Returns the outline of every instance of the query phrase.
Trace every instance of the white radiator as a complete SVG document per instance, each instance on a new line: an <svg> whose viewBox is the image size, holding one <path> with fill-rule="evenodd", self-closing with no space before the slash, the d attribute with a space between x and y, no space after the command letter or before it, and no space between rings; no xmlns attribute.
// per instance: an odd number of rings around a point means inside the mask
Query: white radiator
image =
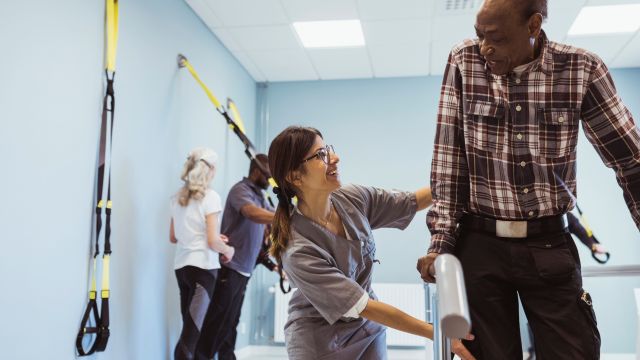
<svg viewBox="0 0 640 360"><path fill-rule="evenodd" d="M423 321L425 320L425 292L422 284L373 283L372 287L380 301L391 305L405 312L414 317ZM288 306L293 291L288 294L284 294L280 291L276 291L275 306L274 335L274 341L278 343L284 343L284 326L287 320ZM387 328L387 346L425 346L426 339L421 337L401 332L394 329Z"/></svg>

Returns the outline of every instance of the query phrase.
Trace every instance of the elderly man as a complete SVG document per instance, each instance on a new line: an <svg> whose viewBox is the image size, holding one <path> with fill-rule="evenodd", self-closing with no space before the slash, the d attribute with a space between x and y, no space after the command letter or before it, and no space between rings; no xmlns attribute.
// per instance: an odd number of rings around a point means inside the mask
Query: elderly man
<svg viewBox="0 0 640 360"><path fill-rule="evenodd" d="M598 56L587 51L549 41L540 26L547 15L547 0L486 0L476 17L477 40L468 40L453 48L446 68L441 92L431 176L434 205L426 220L433 237L428 254L417 261L423 280L434 282L431 270L434 259L441 253L453 253L462 261L476 341L464 343L478 359L522 359L522 352L518 322L518 295L522 303L536 339L536 352L539 359L599 359L600 338L590 296L583 290L579 257L567 228L565 214L575 206L576 182L576 147L580 119L586 135L606 165L614 170L633 220L640 227L640 134L629 112L618 95L606 66Z"/></svg>

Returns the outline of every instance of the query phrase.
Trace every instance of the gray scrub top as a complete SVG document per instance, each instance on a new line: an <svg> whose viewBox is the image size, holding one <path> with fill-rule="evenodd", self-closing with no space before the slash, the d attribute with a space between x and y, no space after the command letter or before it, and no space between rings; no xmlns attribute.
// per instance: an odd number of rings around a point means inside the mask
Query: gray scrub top
<svg viewBox="0 0 640 360"><path fill-rule="evenodd" d="M334 234L296 211L291 216L291 237L287 248L282 256L282 264L293 286L299 288L292 296L289 306L289 317L285 329L285 337L289 359L350 359L386 359L385 327L361 317L356 319L343 318L343 314L353 307L366 291L372 299L377 299L371 288L371 278L375 254L375 244L371 230L384 227L405 229L416 214L417 204L415 194L409 192L387 191L375 188L355 185L346 185L332 193L331 200L345 227L349 240Z"/></svg>

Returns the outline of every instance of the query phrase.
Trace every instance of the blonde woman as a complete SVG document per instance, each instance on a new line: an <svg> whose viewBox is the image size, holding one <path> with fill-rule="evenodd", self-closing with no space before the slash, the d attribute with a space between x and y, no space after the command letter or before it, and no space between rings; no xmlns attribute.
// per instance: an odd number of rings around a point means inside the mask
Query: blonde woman
<svg viewBox="0 0 640 360"><path fill-rule="evenodd" d="M213 190L209 186L215 175L218 156L213 150L206 148L196 148L189 154L182 171L181 178L185 183L171 200L170 242L176 244L174 267L180 293L181 312L183 321L182 331L174 352L175 359L192 359L200 334L200 329L215 287L217 273L220 266L220 257L224 263L230 261L234 254L234 248L226 244L227 238L219 233L219 216L222 209L220 196Z"/></svg>

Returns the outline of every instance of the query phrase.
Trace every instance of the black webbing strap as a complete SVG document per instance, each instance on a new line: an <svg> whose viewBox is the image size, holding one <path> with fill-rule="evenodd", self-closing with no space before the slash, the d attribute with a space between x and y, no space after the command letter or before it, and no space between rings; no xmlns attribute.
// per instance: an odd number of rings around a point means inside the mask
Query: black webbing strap
<svg viewBox="0 0 640 360"><path fill-rule="evenodd" d="M105 97L104 95L100 136L96 194L95 223L95 250L93 256L93 268L91 272L91 288L89 292L89 300L76 339L76 349L80 356L90 355L97 351L105 351L110 334L109 327L109 297L110 293L109 284L109 265L111 250L110 238L111 230L111 168L110 163L115 104L114 89L113 85L115 73L109 78L109 71L106 71L106 79L107 83ZM97 303L96 277L98 258L100 251L99 240L102 228L102 222L103 208L105 217L104 232L104 241L101 293L101 305L99 311ZM93 341L87 350L83 346L83 341L87 337ZM106 201L103 197L104 180L107 179L107 192Z"/></svg>
<svg viewBox="0 0 640 360"><path fill-rule="evenodd" d="M567 214L568 223L568 227L569 231L573 234L586 246L590 249L593 259L600 264L604 264L608 262L610 258L610 253L606 252L603 254L598 253L596 245L600 244L600 243L590 229L584 226L576 216L569 211ZM578 206L576 206L581 217L583 217L583 215Z"/></svg>

